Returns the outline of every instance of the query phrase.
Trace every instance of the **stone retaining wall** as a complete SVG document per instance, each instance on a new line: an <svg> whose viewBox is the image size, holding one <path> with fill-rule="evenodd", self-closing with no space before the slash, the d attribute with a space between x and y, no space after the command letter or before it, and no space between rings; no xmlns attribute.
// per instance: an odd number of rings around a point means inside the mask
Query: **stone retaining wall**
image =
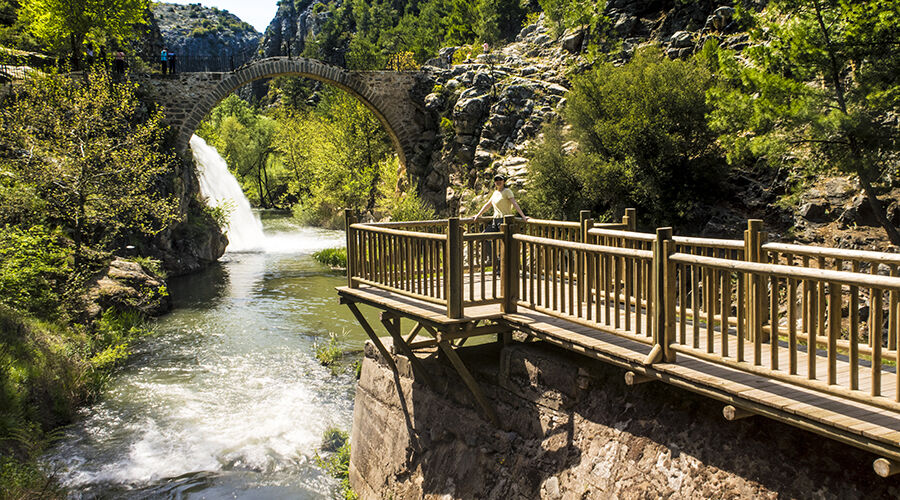
<svg viewBox="0 0 900 500"><path fill-rule="evenodd" d="M900 498L900 479L880 479L871 469L872 456L851 447L760 417L727 423L721 415L722 404L664 384L650 383L628 388L624 383L622 370L545 345L516 343L503 349L496 345L463 348L459 353L473 370L501 418L502 428L494 428L481 418L470 394L446 362L430 358L424 362L440 385L434 391L415 381L405 357L396 356L401 376L395 376L379 359L375 349L368 344L356 395L352 434L351 483L361 498L562 499L605 498Z"/></svg>

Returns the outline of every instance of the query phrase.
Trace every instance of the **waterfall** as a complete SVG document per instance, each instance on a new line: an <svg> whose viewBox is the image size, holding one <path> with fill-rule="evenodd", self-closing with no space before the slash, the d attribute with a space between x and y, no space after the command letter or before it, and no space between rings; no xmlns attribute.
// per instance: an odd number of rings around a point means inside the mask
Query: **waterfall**
<svg viewBox="0 0 900 500"><path fill-rule="evenodd" d="M228 220L226 230L229 242L227 252L263 251L265 238L261 221L253 211L249 202L235 177L230 172L225 161L214 148L210 146L200 137L193 135L190 141L194 159L198 167L200 190L210 206L224 208L228 213Z"/></svg>

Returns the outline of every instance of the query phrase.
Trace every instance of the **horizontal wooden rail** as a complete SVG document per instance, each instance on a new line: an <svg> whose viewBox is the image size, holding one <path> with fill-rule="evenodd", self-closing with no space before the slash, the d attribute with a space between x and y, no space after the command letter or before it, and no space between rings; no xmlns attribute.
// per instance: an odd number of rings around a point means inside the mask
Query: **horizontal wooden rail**
<svg viewBox="0 0 900 500"><path fill-rule="evenodd" d="M744 242L741 240L735 240L708 238L691 237L673 236L673 240L676 244L699 247L703 247L723 249L742 250L744 247Z"/></svg>
<svg viewBox="0 0 900 500"><path fill-rule="evenodd" d="M425 240L447 241L447 234L439 234L400 230L366 224L355 224L351 226L351 228L357 230L404 237Z"/></svg>
<svg viewBox="0 0 900 500"><path fill-rule="evenodd" d="M883 252L867 251L846 249L832 248L780 243L767 243L762 245L762 250L798 256L822 257L838 259L850 261L853 260L879 264L896 265L900 265L900 254L895 254Z"/></svg>
<svg viewBox="0 0 900 500"><path fill-rule="evenodd" d="M738 272L752 273L820 282L835 282L847 285L893 290L900 290L900 278L885 276L832 270L738 261L680 253L676 253L669 257L673 262L678 263L699 265L722 270L728 270Z"/></svg>
<svg viewBox="0 0 900 500"><path fill-rule="evenodd" d="M593 228L588 231L588 234L594 236L603 236L628 239L637 241L648 242L652 242L656 240L656 236L652 234L627 231L598 228Z"/></svg>
<svg viewBox="0 0 900 500"><path fill-rule="evenodd" d="M582 243L562 241L547 238L516 234L513 238L521 242L533 243L561 249L580 250L578 251L601 253L615 256L630 257L648 259L652 258L652 251L597 245Z"/></svg>

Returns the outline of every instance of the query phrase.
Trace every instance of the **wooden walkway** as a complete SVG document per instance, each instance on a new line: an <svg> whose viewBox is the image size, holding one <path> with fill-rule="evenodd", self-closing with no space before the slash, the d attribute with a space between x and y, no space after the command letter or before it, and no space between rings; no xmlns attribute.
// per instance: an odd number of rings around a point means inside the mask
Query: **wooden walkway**
<svg viewBox="0 0 900 500"><path fill-rule="evenodd" d="M723 418L734 420L758 414L874 453L874 471L885 477L900 472L900 376L896 367L900 337L900 256L787 245L767 246L752 221L743 241L673 238L669 229L655 235L633 232L633 212L620 223L601 228L589 222L505 221L501 233L482 233L472 220L465 224L456 220L372 225L356 224L348 217L348 286L337 289L342 302L348 305L386 359L391 358L379 336L358 310L357 303L381 310L381 322L396 348L406 354L418 376L431 383L414 350L437 346L450 360L489 419L499 424L497 415L454 350L469 338L490 335L509 343L513 330L624 369L628 385L654 381L671 384L723 402ZM400 332L401 318L412 320L414 329ZM879 269L887 264L890 276L882 276Z"/></svg>

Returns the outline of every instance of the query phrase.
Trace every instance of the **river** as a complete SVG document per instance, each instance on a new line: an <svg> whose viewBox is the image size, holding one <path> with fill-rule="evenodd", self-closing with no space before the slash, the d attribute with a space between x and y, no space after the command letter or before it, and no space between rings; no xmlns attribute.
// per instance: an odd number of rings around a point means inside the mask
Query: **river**
<svg viewBox="0 0 900 500"><path fill-rule="evenodd" d="M330 333L338 333L343 348L356 351L347 364L358 357L365 336L345 307L339 305L333 288L346 280L310 257L315 249L341 245L342 233L295 226L287 217L264 218L266 236L262 253L227 253L220 263L202 273L169 281L176 310L151 324L153 334L136 345L130 362L113 377L99 402L83 410L47 459L75 498L331 498L338 484L315 464L314 458L328 426L350 429L355 375L350 365L337 375L314 359L315 344L326 342Z"/></svg>

